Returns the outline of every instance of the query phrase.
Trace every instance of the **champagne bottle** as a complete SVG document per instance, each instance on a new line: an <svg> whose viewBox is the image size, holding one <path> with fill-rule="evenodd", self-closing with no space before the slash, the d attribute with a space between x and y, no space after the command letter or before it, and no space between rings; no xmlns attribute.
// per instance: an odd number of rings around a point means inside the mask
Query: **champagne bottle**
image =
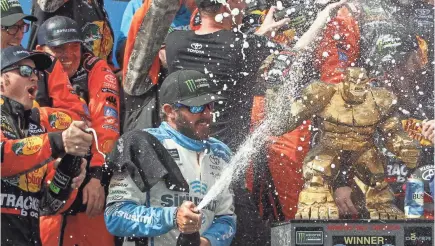
<svg viewBox="0 0 435 246"><path fill-rule="evenodd" d="M63 201L67 200L70 194L72 189L71 187L72 179L80 174L81 170L80 169L82 158L77 156L69 155L71 154L66 154L61 160L56 170L56 172L49 186L49 192L52 197L57 200Z"/></svg>
<svg viewBox="0 0 435 246"><path fill-rule="evenodd" d="M178 238L177 241L176 246L200 246L200 236L199 232L197 232L190 234L180 233Z"/></svg>

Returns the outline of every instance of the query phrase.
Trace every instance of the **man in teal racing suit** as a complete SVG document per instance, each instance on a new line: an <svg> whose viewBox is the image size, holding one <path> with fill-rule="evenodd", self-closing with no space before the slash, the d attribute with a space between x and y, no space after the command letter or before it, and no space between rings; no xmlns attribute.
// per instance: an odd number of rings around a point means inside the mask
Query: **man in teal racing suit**
<svg viewBox="0 0 435 246"><path fill-rule="evenodd" d="M201 246L230 245L236 230L236 222L234 213L232 192L226 187L199 212L197 206L221 175L230 158L230 150L225 144L209 136L214 104L225 99L210 92L211 86L208 77L194 70L180 70L169 75L164 81L160 90L161 114L163 121L160 127L127 132L118 141L112 152L108 157L108 165L115 170L110 183L105 215L106 225L110 233L123 237L147 238L144 245L175 245L180 232L188 234L200 231Z"/></svg>

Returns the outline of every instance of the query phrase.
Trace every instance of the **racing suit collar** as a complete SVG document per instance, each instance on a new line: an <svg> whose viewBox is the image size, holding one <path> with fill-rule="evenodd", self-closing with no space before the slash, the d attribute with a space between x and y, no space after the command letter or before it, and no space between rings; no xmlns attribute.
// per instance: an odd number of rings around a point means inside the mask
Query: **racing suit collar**
<svg viewBox="0 0 435 246"><path fill-rule="evenodd" d="M209 138L206 140L201 141L192 139L185 136L171 127L167 122L162 122L158 128L149 128L144 130L148 132L158 139L159 141L163 141L165 139L171 139L184 148L197 152L211 151L212 154L222 158L225 162L229 162L232 154L230 149L225 144L218 140L214 138Z"/></svg>
<svg viewBox="0 0 435 246"><path fill-rule="evenodd" d="M179 144L185 148L191 150L198 152L202 152L206 150L207 148L207 140L202 141L196 140L189 138L172 128L168 123L164 122L163 121L159 128L161 128L166 131L170 136L171 134L171 139L172 139Z"/></svg>
<svg viewBox="0 0 435 246"><path fill-rule="evenodd" d="M1 101L2 113L5 113L14 117L13 121L14 120L18 123L18 127L21 129L25 129L28 123L28 120L31 114L31 110L25 110L23 105L16 101L2 95L1 97Z"/></svg>

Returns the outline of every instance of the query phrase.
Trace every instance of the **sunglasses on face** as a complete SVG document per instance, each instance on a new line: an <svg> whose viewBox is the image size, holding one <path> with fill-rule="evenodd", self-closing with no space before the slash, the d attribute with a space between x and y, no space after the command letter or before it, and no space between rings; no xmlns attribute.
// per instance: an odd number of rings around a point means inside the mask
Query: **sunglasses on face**
<svg viewBox="0 0 435 246"><path fill-rule="evenodd" d="M7 26L2 26L1 28L5 30L9 35L13 35L17 34L20 30L24 33L28 32L29 30L29 24L26 23L22 25L14 25L6 27Z"/></svg>
<svg viewBox="0 0 435 246"><path fill-rule="evenodd" d="M19 74L23 77L28 77L29 79L32 75L33 72L37 77L39 77L40 71L35 68L30 67L32 66L24 65L20 65L18 66L12 66L3 70L2 73L5 72L11 71L17 69L19 70Z"/></svg>
<svg viewBox="0 0 435 246"><path fill-rule="evenodd" d="M179 103L175 104L175 107L180 108L182 107L187 108L189 109L190 113L195 114L203 113L207 107L211 110L209 111L213 111L214 107L214 102L199 106L190 106L184 105Z"/></svg>

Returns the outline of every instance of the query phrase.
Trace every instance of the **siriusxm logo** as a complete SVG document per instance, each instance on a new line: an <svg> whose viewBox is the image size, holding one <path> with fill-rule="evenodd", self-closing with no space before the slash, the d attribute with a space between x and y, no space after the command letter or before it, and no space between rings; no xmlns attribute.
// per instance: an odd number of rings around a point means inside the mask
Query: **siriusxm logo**
<svg viewBox="0 0 435 246"><path fill-rule="evenodd" d="M161 205L164 207L177 207L181 205L184 201L191 201L196 205L198 205L202 200L202 198L194 196L189 196L189 194L173 194L175 195L169 194L165 194L161 196ZM208 204L205 208L206 209L214 212L217 206L217 202L218 201L214 200Z"/></svg>
<svg viewBox="0 0 435 246"><path fill-rule="evenodd" d="M208 188L206 184L202 183L199 181L194 181L190 183L190 189L196 193L201 193L199 194L205 195L207 192L207 188Z"/></svg>

